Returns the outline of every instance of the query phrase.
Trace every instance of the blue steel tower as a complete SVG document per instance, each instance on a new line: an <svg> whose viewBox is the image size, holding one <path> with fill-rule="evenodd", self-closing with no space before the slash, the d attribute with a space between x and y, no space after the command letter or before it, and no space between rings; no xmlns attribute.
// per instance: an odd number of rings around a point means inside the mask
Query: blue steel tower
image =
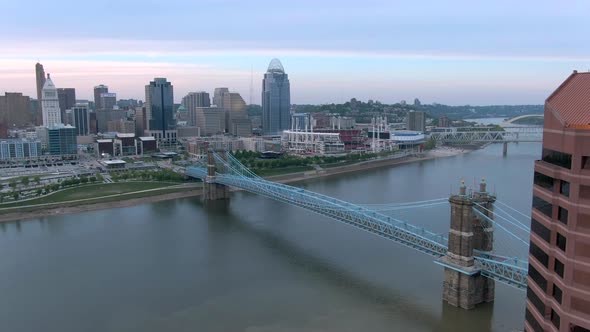
<svg viewBox="0 0 590 332"><path fill-rule="evenodd" d="M270 63L266 73L264 75L262 90L262 127L264 135L275 135L279 134L284 130L290 129L290 85L288 77L280 61L275 58Z"/></svg>

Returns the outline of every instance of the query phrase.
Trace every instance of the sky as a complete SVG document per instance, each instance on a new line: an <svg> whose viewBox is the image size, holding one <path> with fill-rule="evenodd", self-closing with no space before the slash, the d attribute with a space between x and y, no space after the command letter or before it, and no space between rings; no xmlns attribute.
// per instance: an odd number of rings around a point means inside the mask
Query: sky
<svg viewBox="0 0 590 332"><path fill-rule="evenodd" d="M98 1L46 0L3 1L0 28L0 92L21 92L32 97L36 96L34 66L39 60L58 87L75 87L78 99L91 99L93 86L104 84L121 99L145 99L145 85L155 77L167 77L174 86L174 97L177 102L189 91L207 91L212 94L214 87L227 87L240 93L246 102L260 103L262 76L272 58L279 58L290 78L292 103L303 104L340 103L353 98L391 103L418 98L424 103L440 103L452 105L542 104L546 98L573 70L586 71L590 69L590 1L514 0L475 1L471 0L357 1L323 1L165 0L104 0Z"/></svg>

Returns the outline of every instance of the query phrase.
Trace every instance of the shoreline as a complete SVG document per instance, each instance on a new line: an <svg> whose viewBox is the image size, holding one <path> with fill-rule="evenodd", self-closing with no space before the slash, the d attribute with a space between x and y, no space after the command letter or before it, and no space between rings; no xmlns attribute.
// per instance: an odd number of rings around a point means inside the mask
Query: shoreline
<svg viewBox="0 0 590 332"><path fill-rule="evenodd" d="M423 153L423 156L406 156L398 158L392 158L377 160L366 161L350 165L338 166L325 169L264 177L267 180L279 183L285 184L301 182L318 178L357 172L373 169L389 167L423 161L456 156L465 154L478 149L467 148L463 149L443 147ZM202 195L202 189L193 190L138 198L126 199L119 201L83 204L42 209L35 211L18 211L0 214L0 222L4 222L23 221L50 216L70 214L107 209L127 207L183 198L198 197Z"/></svg>

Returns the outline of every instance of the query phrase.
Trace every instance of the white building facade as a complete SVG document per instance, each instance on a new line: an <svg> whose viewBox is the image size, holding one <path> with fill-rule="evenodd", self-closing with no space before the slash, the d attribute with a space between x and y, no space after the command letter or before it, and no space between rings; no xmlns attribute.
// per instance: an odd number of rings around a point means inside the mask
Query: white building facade
<svg viewBox="0 0 590 332"><path fill-rule="evenodd" d="M62 123L61 114L58 96L57 89L51 79L49 74L47 74L47 78L43 87L42 92L42 99L41 103L42 111L43 122L43 126L47 127L51 127Z"/></svg>

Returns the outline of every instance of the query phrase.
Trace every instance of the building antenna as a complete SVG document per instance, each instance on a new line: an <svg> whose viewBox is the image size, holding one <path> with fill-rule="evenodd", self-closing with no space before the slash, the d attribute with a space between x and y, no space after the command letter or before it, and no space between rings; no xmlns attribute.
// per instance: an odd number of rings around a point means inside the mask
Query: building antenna
<svg viewBox="0 0 590 332"><path fill-rule="evenodd" d="M252 97L253 99L253 65L251 65L251 72L250 89L250 94L249 103L251 106L253 102Z"/></svg>

